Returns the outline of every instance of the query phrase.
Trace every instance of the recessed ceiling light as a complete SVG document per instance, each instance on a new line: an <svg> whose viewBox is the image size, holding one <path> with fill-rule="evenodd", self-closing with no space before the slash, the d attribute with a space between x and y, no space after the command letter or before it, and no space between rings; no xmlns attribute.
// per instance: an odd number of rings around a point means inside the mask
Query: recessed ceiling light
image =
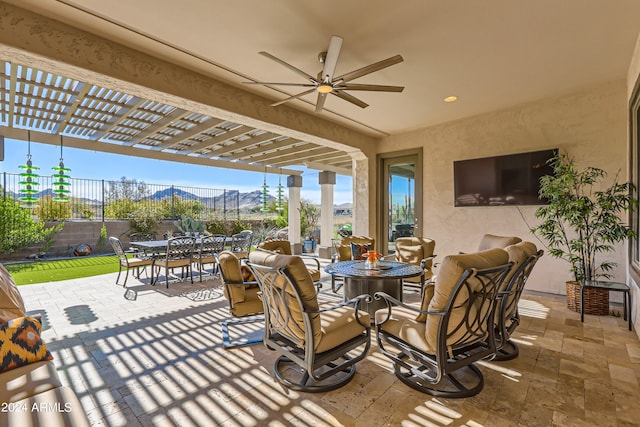
<svg viewBox="0 0 640 427"><path fill-rule="evenodd" d="M444 97L444 102L451 103L449 102L454 102L458 100L458 97L456 96L449 96L445 98Z"/></svg>

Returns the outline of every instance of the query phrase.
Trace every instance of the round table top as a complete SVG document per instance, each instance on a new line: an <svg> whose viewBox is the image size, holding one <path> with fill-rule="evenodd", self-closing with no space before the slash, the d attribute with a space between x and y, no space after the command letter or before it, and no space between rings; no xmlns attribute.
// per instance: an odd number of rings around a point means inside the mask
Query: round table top
<svg viewBox="0 0 640 427"><path fill-rule="evenodd" d="M392 261L379 261L379 267L376 269L369 269L365 268L365 260L351 260L349 261L342 261L329 264L325 269L328 274L345 277L364 278L404 278L420 276L424 270L419 266L407 263Z"/></svg>

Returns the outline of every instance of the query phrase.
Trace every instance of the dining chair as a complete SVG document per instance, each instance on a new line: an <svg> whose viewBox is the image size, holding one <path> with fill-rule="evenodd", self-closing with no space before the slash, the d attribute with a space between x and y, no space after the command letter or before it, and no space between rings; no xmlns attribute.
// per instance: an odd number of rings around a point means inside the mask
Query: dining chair
<svg viewBox="0 0 640 427"><path fill-rule="evenodd" d="M176 268L181 268L181 278L184 278L185 268L193 284L193 275L192 262L195 245L195 237L173 237L168 239L166 251L163 257L155 259L153 265L157 270L155 279L152 283L155 285L159 276L160 269L164 268L165 274L165 281L166 287L168 290L169 276L169 270L173 270Z"/></svg>
<svg viewBox="0 0 640 427"><path fill-rule="evenodd" d="M198 249L193 256L193 262L197 265L200 279L198 280L202 281L203 271L204 265L208 264L212 264L213 269L212 274L213 276L218 270L218 264L215 255L223 251L226 239L226 235L216 234L214 235L209 235L201 237Z"/></svg>
<svg viewBox="0 0 640 427"><path fill-rule="evenodd" d="M129 239L130 242L141 242L152 241L157 240L157 234L153 232L138 232L130 234ZM155 253L150 255L145 251L141 251L139 248L133 247L129 248L129 252L142 256L139 257L152 257L156 255Z"/></svg>
<svg viewBox="0 0 640 427"><path fill-rule="evenodd" d="M245 230L231 236L231 244L230 249L238 258L242 259L246 259L251 251L251 247L253 238L253 232L250 230Z"/></svg>
<svg viewBox="0 0 640 427"><path fill-rule="evenodd" d="M151 258L128 257L124 249L120 240L116 237L109 237L109 241L113 249L119 260L119 271L116 280L116 284L119 285L119 281L123 268L125 269L125 277L122 286L126 288L126 284L128 277L129 269L135 268L134 277L139 278L141 274L140 270L141 266L146 273L146 266L151 266L151 280L153 280L153 259Z"/></svg>

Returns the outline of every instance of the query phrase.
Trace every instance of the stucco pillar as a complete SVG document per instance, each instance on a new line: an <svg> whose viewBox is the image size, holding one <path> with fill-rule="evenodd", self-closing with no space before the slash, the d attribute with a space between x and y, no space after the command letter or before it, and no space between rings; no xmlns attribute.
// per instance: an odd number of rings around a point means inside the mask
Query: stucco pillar
<svg viewBox="0 0 640 427"><path fill-rule="evenodd" d="M334 188L336 181L336 173L329 171L322 171L319 175L319 183L321 187L321 207L320 230L320 242L318 250L319 256L322 258L331 258L331 240L333 236L334 222L333 208L334 202Z"/></svg>
<svg viewBox="0 0 640 427"><path fill-rule="evenodd" d="M369 227L369 210L374 208L369 206L369 162L367 158L354 158L352 165L353 199L352 222L352 229L353 235L370 236Z"/></svg>
<svg viewBox="0 0 640 427"><path fill-rule="evenodd" d="M288 237L292 247L293 254L299 254L302 252L301 241L300 213L300 207L302 180L302 176L294 175L287 176L288 198Z"/></svg>

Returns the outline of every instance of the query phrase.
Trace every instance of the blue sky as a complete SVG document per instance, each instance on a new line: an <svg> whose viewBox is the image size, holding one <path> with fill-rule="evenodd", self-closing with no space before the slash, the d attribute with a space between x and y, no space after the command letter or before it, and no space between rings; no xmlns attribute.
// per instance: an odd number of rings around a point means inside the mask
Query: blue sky
<svg viewBox="0 0 640 427"><path fill-rule="evenodd" d="M261 189L264 177L264 173L241 171L237 170L184 164L70 148L65 147L63 152L65 166L71 169L70 175L74 178L118 180L123 176L150 184L156 184L201 187L249 192ZM51 167L59 165L60 148L52 145L35 143L31 142L32 163L40 168L39 174L44 176L52 174ZM5 138L4 161L0 161L0 172L20 173L18 166L26 162L27 142ZM318 171L303 168L303 186L301 190L301 197L314 203L320 203L320 187L318 183ZM352 180L351 176L337 175L334 193L334 203L339 204L352 201ZM267 184L272 195L276 196L275 192L278 182L279 176L275 174L267 174ZM286 177L282 176L282 183L286 188Z"/></svg>

